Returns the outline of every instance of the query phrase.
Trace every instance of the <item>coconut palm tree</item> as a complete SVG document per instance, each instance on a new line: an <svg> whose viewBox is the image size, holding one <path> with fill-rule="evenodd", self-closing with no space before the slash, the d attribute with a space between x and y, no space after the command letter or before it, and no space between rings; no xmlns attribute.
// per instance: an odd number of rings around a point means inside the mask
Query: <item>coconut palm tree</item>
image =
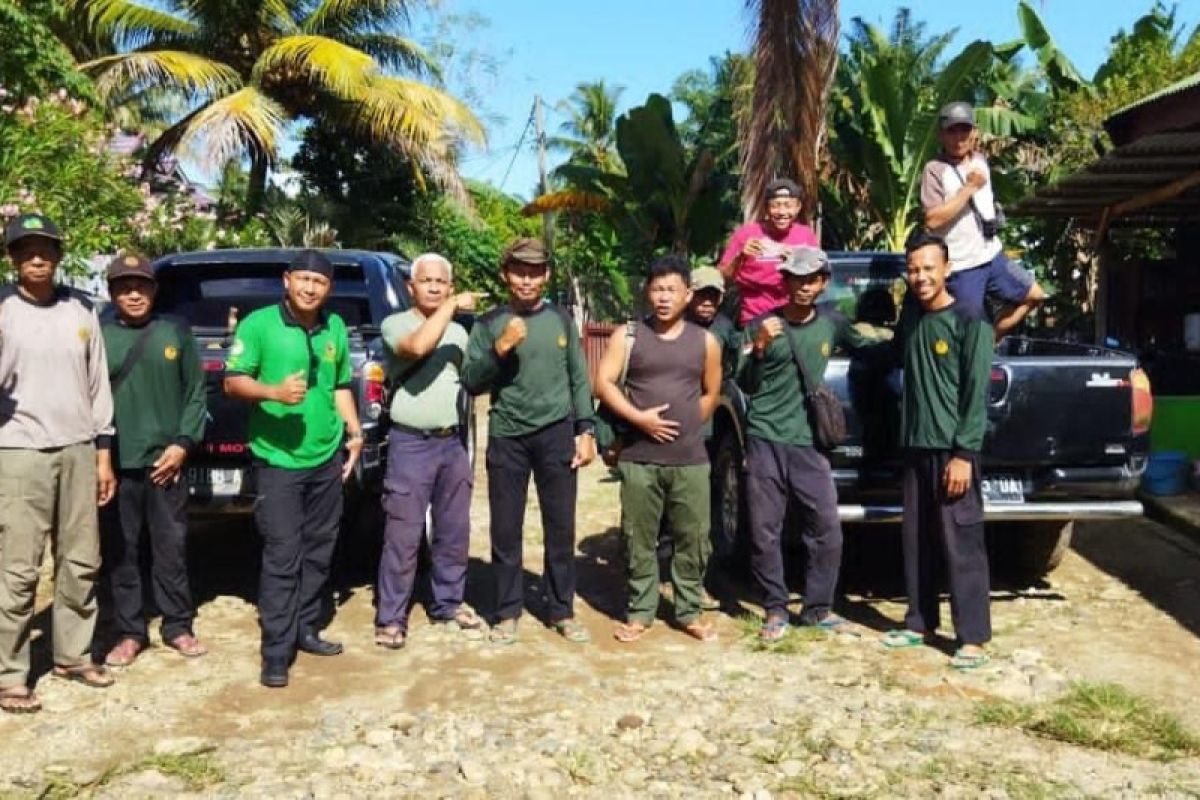
<svg viewBox="0 0 1200 800"><path fill-rule="evenodd" d="M144 160L150 168L166 155L185 151L217 167L233 159L250 159L249 211L260 207L269 169L277 162L280 144L293 121L321 119L397 148L419 166L422 175L465 198L455 165L456 152L464 141L483 143L482 125L465 105L438 87L438 68L417 44L392 32L406 21L411 0L158 0L152 4L125 0L70 0L72 10L83 12L101 36L111 36L120 51L82 64L110 105L116 106L158 91L187 100L188 110L151 143Z"/></svg>
<svg viewBox="0 0 1200 800"><path fill-rule="evenodd" d="M625 87L608 87L603 79L595 82L580 82L569 98L557 104L556 109L569 117L560 127L562 135L550 139L549 146L569 152L568 162L592 166L608 171L620 171L620 163L615 146L617 105Z"/></svg>
<svg viewBox="0 0 1200 800"><path fill-rule="evenodd" d="M781 175L796 179L804 193L802 215L811 220L816 210L819 181L819 159L825 140L826 105L836 64L839 29L839 0L745 0L751 20L754 85L749 116L740 131L743 211L747 218L757 215L767 183Z"/></svg>

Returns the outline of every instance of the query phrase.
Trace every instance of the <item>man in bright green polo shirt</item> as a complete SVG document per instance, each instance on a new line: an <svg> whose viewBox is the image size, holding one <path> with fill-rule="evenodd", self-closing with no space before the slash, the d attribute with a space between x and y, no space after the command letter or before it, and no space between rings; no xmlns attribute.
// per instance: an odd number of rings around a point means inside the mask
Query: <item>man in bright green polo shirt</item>
<svg viewBox="0 0 1200 800"><path fill-rule="evenodd" d="M315 250L303 250L291 261L283 278L285 297L280 303L254 311L238 326L226 368L225 393L251 404L249 433L258 497L254 516L264 543L259 593L263 686L286 687L289 667L298 649L315 655L332 656L342 652L342 645L320 638L317 628L342 510L342 483L351 473L364 443L350 382L352 373L347 330L340 317L322 309L333 287L334 267L327 257ZM348 455L341 455L344 440Z"/></svg>

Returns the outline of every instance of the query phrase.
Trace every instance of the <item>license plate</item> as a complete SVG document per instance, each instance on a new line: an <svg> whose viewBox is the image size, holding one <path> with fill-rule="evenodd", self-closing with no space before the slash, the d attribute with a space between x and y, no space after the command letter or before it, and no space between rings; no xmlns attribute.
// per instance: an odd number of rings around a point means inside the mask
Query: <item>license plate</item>
<svg viewBox="0 0 1200 800"><path fill-rule="evenodd" d="M1014 476L990 476L982 479L982 495L985 502L997 504L1020 504L1025 502L1024 486L1021 478Z"/></svg>
<svg viewBox="0 0 1200 800"><path fill-rule="evenodd" d="M193 495L199 493L215 496L235 496L241 492L243 483L243 469L190 468L188 472L189 490Z"/></svg>

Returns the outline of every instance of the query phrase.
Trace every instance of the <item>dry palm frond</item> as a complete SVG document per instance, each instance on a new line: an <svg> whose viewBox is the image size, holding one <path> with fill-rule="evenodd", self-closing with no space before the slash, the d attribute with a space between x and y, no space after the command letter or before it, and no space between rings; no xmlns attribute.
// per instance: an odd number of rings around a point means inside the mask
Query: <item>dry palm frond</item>
<svg viewBox="0 0 1200 800"><path fill-rule="evenodd" d="M227 65L195 54L181 51L156 50L107 56L81 65L81 69L97 76L95 82L102 98L110 98L116 95L137 93L155 87L177 90L189 95L224 95L242 84L237 72Z"/></svg>
<svg viewBox="0 0 1200 800"><path fill-rule="evenodd" d="M348 99L368 83L369 79L378 72L378 65L370 55L331 38L305 34L283 37L266 49L255 63L253 74L255 80L260 83L274 73L281 73L287 77L281 83L295 83L295 78L303 78L339 97Z"/></svg>
<svg viewBox="0 0 1200 800"><path fill-rule="evenodd" d="M610 204L608 199L598 194L577 190L563 190L542 195L536 198L521 209L522 215L529 216L547 213L566 211L579 212L602 212L608 209Z"/></svg>
<svg viewBox="0 0 1200 800"><path fill-rule="evenodd" d="M785 175L797 178L804 192L802 214L810 220L817 204L818 160L825 134L825 106L836 62L838 29L838 0L747 0L747 7L754 19L753 57L756 77L749 117L738 133L742 144L742 197L746 217L753 217L761 207L765 187L773 178Z"/></svg>
<svg viewBox="0 0 1200 800"><path fill-rule="evenodd" d="M274 161L277 155L278 142L284 132L287 121L286 112L280 105L253 87L246 87L200 108L185 120L186 126L178 133L178 145L189 149L211 166L220 166L249 152L261 154L268 161Z"/></svg>

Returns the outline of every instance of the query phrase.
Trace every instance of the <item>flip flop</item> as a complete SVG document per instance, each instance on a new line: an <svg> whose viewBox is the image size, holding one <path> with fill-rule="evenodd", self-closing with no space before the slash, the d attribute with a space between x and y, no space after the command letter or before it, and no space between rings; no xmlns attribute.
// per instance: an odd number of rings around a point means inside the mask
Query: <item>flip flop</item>
<svg viewBox="0 0 1200 800"><path fill-rule="evenodd" d="M206 654L208 650L193 634L185 633L176 636L166 643L168 647L174 650L186 658L197 658Z"/></svg>
<svg viewBox="0 0 1200 800"><path fill-rule="evenodd" d="M378 646L393 650L398 650L403 648L406 643L406 632L395 626L389 626L376 629L374 636L374 643Z"/></svg>
<svg viewBox="0 0 1200 800"><path fill-rule="evenodd" d="M630 621L630 622L618 624L614 629L613 634L614 639L623 643L631 643L636 641L643 637L649 630L650 626L638 621Z"/></svg>
<svg viewBox="0 0 1200 800"><path fill-rule="evenodd" d="M502 645L510 645L514 644L518 641L517 624L517 619L505 619L497 622L491 629L489 636L489 641L495 644Z"/></svg>
<svg viewBox="0 0 1200 800"><path fill-rule="evenodd" d="M552 629L568 641L581 644L590 642L590 635L584 626L574 616L556 621L551 624Z"/></svg>
<svg viewBox="0 0 1200 800"><path fill-rule="evenodd" d="M924 634L904 629L888 631L881 639L881 643L888 649L899 649L919 646L925 643L926 636Z"/></svg>
<svg viewBox="0 0 1200 800"><path fill-rule="evenodd" d="M42 707L40 699L30 690L22 685L0 690L0 711L15 714L31 714L40 711Z"/></svg>
<svg viewBox="0 0 1200 800"><path fill-rule="evenodd" d="M140 640L130 637L125 637L110 650L105 659L105 665L115 667L127 667L134 663L144 647Z"/></svg>
<svg viewBox="0 0 1200 800"><path fill-rule="evenodd" d="M786 635L789 625L787 615L768 615L766 619L759 630L758 637L761 642L774 644L782 640Z"/></svg>
<svg viewBox="0 0 1200 800"><path fill-rule="evenodd" d="M964 671L976 669L984 666L990 663L990 658L987 653L982 651L970 653L961 648L955 652L950 662L950 666L957 670Z"/></svg>
<svg viewBox="0 0 1200 800"><path fill-rule="evenodd" d="M60 666L55 666L52 671L53 676L61 679L79 683L90 688L103 689L113 685L115 680L104 667L90 663L70 667Z"/></svg>
<svg viewBox="0 0 1200 800"><path fill-rule="evenodd" d="M702 642L707 643L715 642L718 637L717 631L711 623L707 623L697 618L682 626L682 630L690 636Z"/></svg>

